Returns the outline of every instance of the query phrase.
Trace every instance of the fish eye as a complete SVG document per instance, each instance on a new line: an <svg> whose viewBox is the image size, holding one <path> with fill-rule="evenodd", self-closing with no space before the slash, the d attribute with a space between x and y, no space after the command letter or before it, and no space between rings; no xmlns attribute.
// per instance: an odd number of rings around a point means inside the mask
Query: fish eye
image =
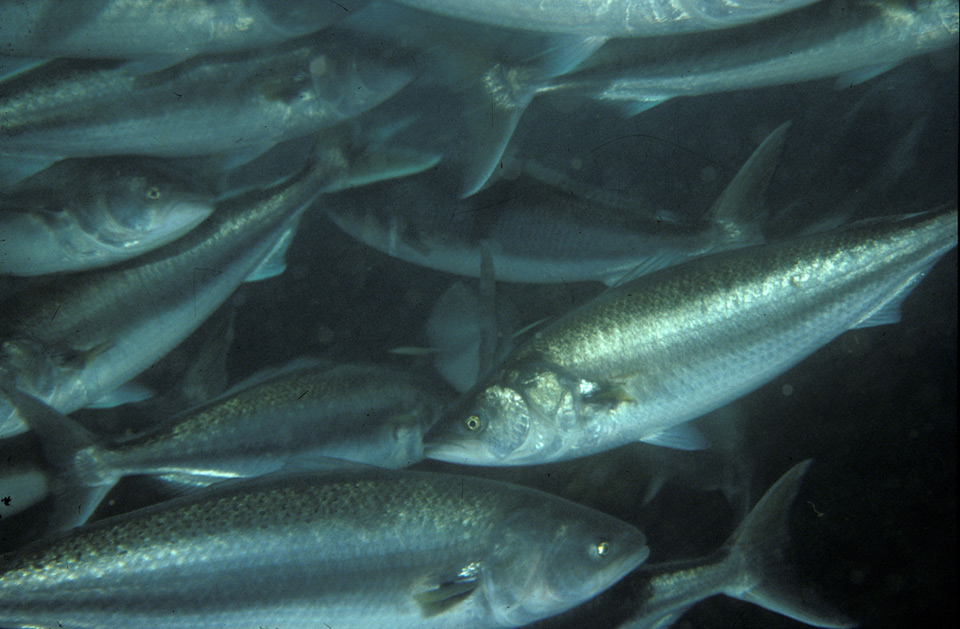
<svg viewBox="0 0 960 629"><path fill-rule="evenodd" d="M604 541L597 544L594 549L597 556L601 557L605 557L609 554L611 550L611 546L609 542Z"/></svg>
<svg viewBox="0 0 960 629"><path fill-rule="evenodd" d="M469 432L476 433L483 429L483 423L481 419L478 415L471 415L466 418L464 424Z"/></svg>
<svg viewBox="0 0 960 629"><path fill-rule="evenodd" d="M159 188L155 186L150 186L145 192L146 197L151 200L158 200L161 196L161 192Z"/></svg>

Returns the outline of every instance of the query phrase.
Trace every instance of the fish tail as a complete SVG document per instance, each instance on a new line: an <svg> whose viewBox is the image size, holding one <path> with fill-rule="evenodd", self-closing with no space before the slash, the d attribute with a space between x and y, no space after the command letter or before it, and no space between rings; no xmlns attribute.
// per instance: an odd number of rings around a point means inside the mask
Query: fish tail
<svg viewBox="0 0 960 629"><path fill-rule="evenodd" d="M17 409L29 429L35 433L41 444L47 461L55 471L55 478L51 485L52 512L47 521L47 532L54 532L74 527L84 523L119 479L101 463L100 458L105 450L91 433L78 424L41 401L17 390L5 389L2 393Z"/></svg>
<svg viewBox="0 0 960 629"><path fill-rule="evenodd" d="M857 624L836 610L809 587L803 585L790 562L785 556L789 541L788 517L804 476L812 461L808 459L796 465L787 472L768 490L727 542L729 553L727 561L738 568L733 571L737 576L722 591L726 595L752 603L810 625L820 627L853 627Z"/></svg>

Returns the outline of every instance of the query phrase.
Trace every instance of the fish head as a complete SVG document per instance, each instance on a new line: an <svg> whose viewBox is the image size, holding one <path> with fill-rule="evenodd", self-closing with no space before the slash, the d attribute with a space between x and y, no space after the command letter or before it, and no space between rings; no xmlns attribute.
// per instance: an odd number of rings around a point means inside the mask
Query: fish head
<svg viewBox="0 0 960 629"><path fill-rule="evenodd" d="M425 437L425 453L428 458L463 464L504 466L540 464L560 459L580 437L581 425L574 419L576 415L575 397L565 379L556 371L544 365L526 365L505 370L499 379L475 392L467 394L465 401L444 415Z"/></svg>
<svg viewBox="0 0 960 629"><path fill-rule="evenodd" d="M588 600L611 586L646 560L649 554L645 535L633 526L602 513L561 500L548 508L528 507L517 511L500 523L492 538L493 546L484 564L483 589L487 605L500 626L520 626L563 612Z"/></svg>
<svg viewBox="0 0 960 629"><path fill-rule="evenodd" d="M85 227L102 243L133 251L147 251L177 239L191 230L212 214L214 207L214 195L183 180L157 173L138 173L116 179L109 189L103 191L99 198L101 211L100 216Z"/></svg>

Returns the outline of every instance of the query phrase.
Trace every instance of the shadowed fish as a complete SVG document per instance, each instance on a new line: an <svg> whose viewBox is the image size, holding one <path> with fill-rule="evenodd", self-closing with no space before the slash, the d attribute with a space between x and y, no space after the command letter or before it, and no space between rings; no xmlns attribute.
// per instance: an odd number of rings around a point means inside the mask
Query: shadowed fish
<svg viewBox="0 0 960 629"><path fill-rule="evenodd" d="M125 157L64 161L26 180L14 190L0 196L0 273L24 276L91 269L124 261L174 241L195 227L213 212L215 197L212 188L183 174L148 160Z"/></svg>
<svg viewBox="0 0 960 629"><path fill-rule="evenodd" d="M162 70L142 74L115 62L59 61L6 81L0 103L0 183L11 184L61 158L127 154L173 157L231 153L249 160L283 141L313 133L358 115L386 100L406 84L410 76L380 60L359 55L359 47L330 39L309 38L271 49L241 54L197 57Z"/></svg>
<svg viewBox="0 0 960 629"><path fill-rule="evenodd" d="M766 213L762 195L778 163L789 126L787 122L769 134L724 191L700 223L683 223L645 216L657 210L625 215L624 209L605 206L604 202L584 199L556 187L527 179L466 201L442 193L434 183L436 172L371 190L348 192L330 200L326 214L343 230L368 245L402 260L437 270L479 278L482 247L489 251L497 280L530 283L557 283L598 280L611 284L706 254L762 242L761 222ZM381 202L370 202L375 193L382 192ZM496 193L505 199L491 198Z"/></svg>

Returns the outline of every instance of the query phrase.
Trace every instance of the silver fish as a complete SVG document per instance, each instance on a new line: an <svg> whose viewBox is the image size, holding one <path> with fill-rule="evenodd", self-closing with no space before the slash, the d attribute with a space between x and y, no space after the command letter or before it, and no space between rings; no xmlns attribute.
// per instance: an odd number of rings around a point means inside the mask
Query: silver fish
<svg viewBox="0 0 960 629"><path fill-rule="evenodd" d="M867 221L841 229L793 240L726 252L694 260L614 287L545 328L511 354L499 371L438 422L425 439L427 457L454 462L484 465L535 464L584 456L638 440L681 448L702 447L683 433L682 424L758 388L849 329L898 321L900 303L940 257L957 245L957 210L956 205L930 213Z"/></svg>
<svg viewBox="0 0 960 629"><path fill-rule="evenodd" d="M690 607L711 596L722 594L758 605L806 624L818 627L854 627L857 623L835 610L810 588L803 585L795 570L784 557L790 536L789 525L790 508L800 489L803 476L813 461L807 460L792 467L768 490L722 547L708 557L645 565L624 579L615 589L551 621L550 627L582 627L603 610L617 609L617 617L628 619L618 626L622 629L664 629L676 623ZM544 627L549 623L536 623L533 627Z"/></svg>
<svg viewBox="0 0 960 629"><path fill-rule="evenodd" d="M483 138L482 163L471 167L466 192L475 193L495 170L525 108L540 94L570 92L622 107L631 116L678 96L695 96L838 77L837 86L844 87L870 79L915 56L956 45L958 38L958 8L956 0L921 0L913 5L873 0L825 0L803 9L760 23L722 31L657 38L611 40L572 70L552 74L552 80L544 80L544 74L527 64L498 63L486 71L473 94L484 116L472 116L476 137Z"/></svg>
<svg viewBox="0 0 960 629"><path fill-rule="evenodd" d="M262 153L283 141L313 133L359 115L395 94L409 79L407 72L389 67L384 61L363 56L345 42L309 38L271 49L241 54L198 57L153 73L139 74L115 62L92 62L60 61L5 81L0 103L0 181L14 182L62 158L125 154L176 157L207 155L214 153L243 153L247 159Z"/></svg>
<svg viewBox="0 0 960 629"><path fill-rule="evenodd" d="M958 4L953 0L924 0L914 3L886 2L870 0L826 0L804 10L745 29L636 42L615 41L556 84L590 92L596 100L625 104L629 113L637 113L672 98L748 89L835 77L839 88L859 83L885 72L910 58L958 43Z"/></svg>
<svg viewBox="0 0 960 629"><path fill-rule="evenodd" d="M726 28L759 20L804 6L817 0L561 0L550 2L538 0L397 0L404 4L420 9L461 19L508 28L555 33L613 37L641 37Z"/></svg>
<svg viewBox="0 0 960 629"><path fill-rule="evenodd" d="M253 626L471 628L518 626L560 613L598 594L642 563L649 554L642 532L612 517L534 490L469 477L409 472L351 471L338 473L293 472L219 484L185 497L88 525L6 556L0 566L0 624L11 627L61 626L65 629L128 626L170 627Z"/></svg>
<svg viewBox="0 0 960 629"><path fill-rule="evenodd" d="M0 0L0 50L2 54L36 57L131 58L153 56L170 60L183 59L203 53L226 52L263 47L317 31L348 15L365 4L366 0L344 0L340 2L318 2L314 0L293 0L280 3L269 0L179 0L175 2L145 2L138 0L76 0L67 4L53 0Z"/></svg>
<svg viewBox="0 0 960 629"><path fill-rule="evenodd" d="M195 227L214 211L215 196L212 188L174 171L160 168L150 162L127 157L118 159L64 161L25 181L12 192L0 196L0 273L25 276L90 269L121 262L174 241Z"/></svg>
<svg viewBox="0 0 960 629"><path fill-rule="evenodd" d="M436 163L438 157L403 154L390 164L391 153L364 154L366 147L346 146L339 130L333 130L312 164L293 180L266 191L252 192L225 202L206 222L175 242L117 267L64 277L12 300L0 325L0 379L66 414L82 407L142 372L190 334L243 283L277 275L284 270L283 256L294 235L300 216L321 193L350 181L364 182L415 172ZM0 398L0 435L16 433L23 429L12 407Z"/></svg>
<svg viewBox="0 0 960 629"><path fill-rule="evenodd" d="M142 435L106 443L47 406L13 390L7 394L17 405L19 413L40 438L52 463L60 472L61 493L68 494L69 506L57 518L54 528L67 528L83 523L113 486L127 475L150 475L198 487L229 478L259 476L278 470L291 460L334 458L387 468L404 468L423 459L422 437L442 410L444 400L414 376L382 367L353 365L332 365L325 361L299 360L282 369L265 371L211 402L166 420Z"/></svg>
<svg viewBox="0 0 960 629"><path fill-rule="evenodd" d="M762 242L761 223L766 211L761 198L782 153L789 122L774 130L753 154L701 222L691 224L645 217L656 212L637 209L634 216L626 216L622 208L612 208L524 178L506 189L493 191L507 198L502 202L485 195L464 202L444 193L426 175L383 188L383 204L370 202L375 190L352 191L331 200L326 212L337 226L364 243L397 258L433 269L474 277L480 276L481 247L488 247L497 281L533 283L560 283L597 280L614 285L626 276L643 274L705 254Z"/></svg>

